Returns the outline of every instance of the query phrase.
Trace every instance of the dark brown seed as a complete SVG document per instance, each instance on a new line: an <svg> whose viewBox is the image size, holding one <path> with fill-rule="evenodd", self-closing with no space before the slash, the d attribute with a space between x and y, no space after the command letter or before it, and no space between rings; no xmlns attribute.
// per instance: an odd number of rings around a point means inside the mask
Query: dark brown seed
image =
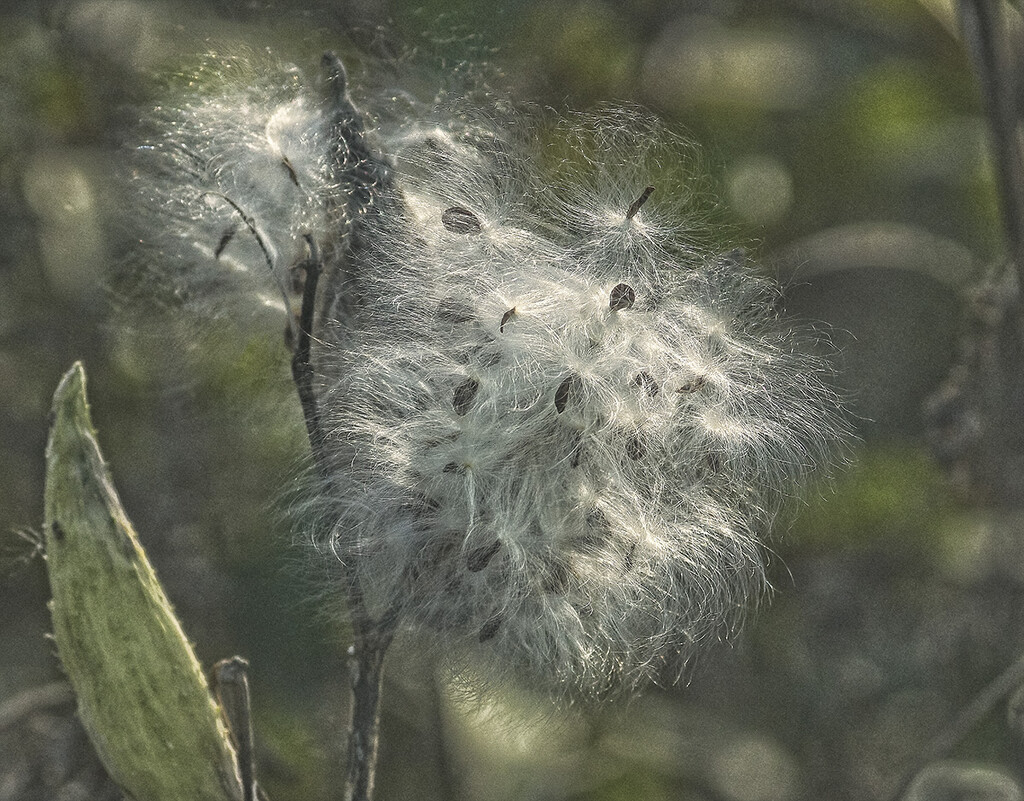
<svg viewBox="0 0 1024 801"><path fill-rule="evenodd" d="M595 507L587 512L585 519L588 527L593 534L601 538L607 537L611 531L611 527L607 517L603 510L598 507Z"/></svg>
<svg viewBox="0 0 1024 801"><path fill-rule="evenodd" d="M574 432L572 448L570 454L570 466L574 468L579 466L582 458L582 435L580 431Z"/></svg>
<svg viewBox="0 0 1024 801"><path fill-rule="evenodd" d="M655 186L647 186L642 193L630 206L627 212L626 217L627 220L631 219L638 213L641 208L647 201L655 189Z"/></svg>
<svg viewBox="0 0 1024 801"><path fill-rule="evenodd" d="M479 572L486 568L491 559L500 549L502 544L500 539L487 546L482 546L469 551L467 555L467 569L471 572Z"/></svg>
<svg viewBox="0 0 1024 801"><path fill-rule="evenodd" d="M647 371L642 371L636 375L633 380L633 384L645 391L651 398L656 396L660 393L660 388L654 378Z"/></svg>
<svg viewBox="0 0 1024 801"><path fill-rule="evenodd" d="M468 413L479 388L479 383L476 379L470 378L455 388L453 395L453 407L456 413L462 416Z"/></svg>
<svg viewBox="0 0 1024 801"><path fill-rule="evenodd" d="M541 582L542 589L545 593L559 595L565 594L569 590L570 576L570 572L568 566L564 563L560 561L554 561L549 566Z"/></svg>
<svg viewBox="0 0 1024 801"><path fill-rule="evenodd" d="M719 260L722 266L732 269L736 269L745 263L747 254L745 248L735 248L722 255Z"/></svg>
<svg viewBox="0 0 1024 801"><path fill-rule="evenodd" d="M558 413L562 413L565 409L567 405L574 387L578 384L578 378L574 375L569 375L561 382L556 390L554 398L554 404Z"/></svg>
<svg viewBox="0 0 1024 801"><path fill-rule="evenodd" d="M285 155L282 159L282 163L289 175L290 179L296 187L300 186L296 170L288 158Z"/></svg>
<svg viewBox="0 0 1024 801"><path fill-rule="evenodd" d="M516 307L513 307L504 313L500 321L499 328L499 332L503 332L505 326L512 318L516 313Z"/></svg>
<svg viewBox="0 0 1024 801"><path fill-rule="evenodd" d="M457 573L453 573L448 576L443 591L450 595L454 595L460 591L462 583L461 576Z"/></svg>
<svg viewBox="0 0 1024 801"><path fill-rule="evenodd" d="M437 570L443 566L457 546L453 541L446 541L428 543L419 550L411 567L407 572L407 578L410 586L415 584L426 572ZM450 562L446 567L449 573L451 569Z"/></svg>
<svg viewBox="0 0 1024 801"><path fill-rule="evenodd" d="M697 376L697 377L679 386L676 390L676 392L682 394L696 392L705 386L707 380L705 376Z"/></svg>
<svg viewBox="0 0 1024 801"><path fill-rule="evenodd" d="M417 561L414 566L417 570L424 569L435 569L443 562L448 560L457 546L453 539L449 539L438 542L432 542L425 545L421 548L417 555ZM461 533L456 532L456 537Z"/></svg>
<svg viewBox="0 0 1024 801"><path fill-rule="evenodd" d="M424 445L426 448L431 449L457 441L461 436L460 432L454 432L447 435L431 437L425 440Z"/></svg>
<svg viewBox="0 0 1024 801"><path fill-rule="evenodd" d="M499 629L502 622L500 615L495 615L485 622L479 633L479 642L483 643L493 638Z"/></svg>
<svg viewBox="0 0 1024 801"><path fill-rule="evenodd" d="M625 451L627 456L634 461L641 459L646 455L647 451L645 444L638 433L633 433L627 439L625 445Z"/></svg>
<svg viewBox="0 0 1024 801"><path fill-rule="evenodd" d="M491 353L483 352L483 348L478 351L478 360L481 367L485 368L492 367L498 364L502 361L502 354L500 351Z"/></svg>
<svg viewBox="0 0 1024 801"><path fill-rule="evenodd" d="M445 210L442 214L441 220L445 228L453 233L466 234L479 233L482 229L481 223L475 214L463 207L458 206L454 206Z"/></svg>
<svg viewBox="0 0 1024 801"><path fill-rule="evenodd" d="M237 232L237 226L230 226L224 233L214 251L214 255L215 259L219 259L223 252L234 237Z"/></svg>
<svg viewBox="0 0 1024 801"><path fill-rule="evenodd" d="M612 288L610 295L610 307L612 311L617 311L630 309L634 305L636 297L634 289L626 283L621 283Z"/></svg>
<svg viewBox="0 0 1024 801"><path fill-rule="evenodd" d="M442 472L447 473L455 473L462 474L466 471L462 464L455 462L448 462L443 468Z"/></svg>
<svg viewBox="0 0 1024 801"><path fill-rule="evenodd" d="M638 542L633 542L629 547L625 555L624 564L625 570L628 572L632 570L634 566L635 556L638 546Z"/></svg>

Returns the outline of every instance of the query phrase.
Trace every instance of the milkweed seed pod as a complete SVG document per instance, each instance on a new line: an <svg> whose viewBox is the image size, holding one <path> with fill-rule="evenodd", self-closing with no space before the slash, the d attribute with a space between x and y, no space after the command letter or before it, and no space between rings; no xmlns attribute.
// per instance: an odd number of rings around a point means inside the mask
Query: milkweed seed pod
<svg viewBox="0 0 1024 801"><path fill-rule="evenodd" d="M351 101L341 62L327 56L328 88L321 103L297 84L270 102L241 89L245 116L202 100L173 114L171 135L158 149L197 180L181 218L202 217L206 264L230 255L253 271L266 261L280 274L306 253L305 234L321 244L325 265L315 357L323 475L308 504L318 513L316 548L359 585L369 616L428 631L452 653L476 650L494 677L522 676L560 696L598 697L675 677L701 645L728 633L765 589L762 537L783 501L813 469L827 462L844 428L818 361L801 353L777 318L774 289L748 266L740 252L708 253L695 246L685 145L643 111L614 109L572 117L542 135L544 120L496 109L470 111L450 102L372 126ZM217 244L244 224L248 241ZM223 138L211 118L232 119Z"/></svg>

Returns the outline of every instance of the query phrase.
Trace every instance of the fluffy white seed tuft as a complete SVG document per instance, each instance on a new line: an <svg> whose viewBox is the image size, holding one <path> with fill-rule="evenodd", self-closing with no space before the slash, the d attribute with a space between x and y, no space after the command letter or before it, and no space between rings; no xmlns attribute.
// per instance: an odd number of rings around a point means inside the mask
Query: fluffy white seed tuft
<svg viewBox="0 0 1024 801"><path fill-rule="evenodd" d="M676 677L700 646L729 632L766 587L761 539L783 502L815 468L827 463L843 427L817 361L801 354L776 316L774 290L751 270L740 252L708 253L696 243L689 147L641 110L606 109L550 126L544 117L462 109L452 100L371 130L352 104L339 61L327 59L328 89L323 100L294 71L197 93L155 117L162 134L147 146L163 179L155 198L166 228L161 247L176 258L192 290L245 276L265 304L304 254L309 234L328 255L315 358L328 480L314 492L317 549L356 574L371 615L434 632L442 644L481 651L496 677L525 676L562 695L597 697Z"/></svg>

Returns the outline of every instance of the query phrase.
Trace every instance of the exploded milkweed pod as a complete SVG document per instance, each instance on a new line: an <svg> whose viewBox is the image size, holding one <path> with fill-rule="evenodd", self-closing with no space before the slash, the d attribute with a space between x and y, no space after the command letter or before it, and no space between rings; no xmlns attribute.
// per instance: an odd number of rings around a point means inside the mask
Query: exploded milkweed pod
<svg viewBox="0 0 1024 801"><path fill-rule="evenodd" d="M431 632L441 643L480 651L494 676L524 676L559 695L597 697L676 677L701 645L729 630L765 587L761 539L779 508L814 468L827 464L844 428L834 397L821 380L824 370L777 321L774 289L735 253L704 252L694 234L686 144L643 111L611 109L570 117L554 126L500 109L468 109L453 100L399 114L353 104L341 62L327 57L328 90L311 88L297 72L191 97L158 112L163 131L142 153L162 182L150 193L176 228L161 246L208 280L226 259L253 275L268 261L280 286L310 234L326 253L315 362L327 482L312 484L310 504L320 514L316 551L349 566L360 579L371 614ZM273 299L274 282L255 283L254 294Z"/></svg>

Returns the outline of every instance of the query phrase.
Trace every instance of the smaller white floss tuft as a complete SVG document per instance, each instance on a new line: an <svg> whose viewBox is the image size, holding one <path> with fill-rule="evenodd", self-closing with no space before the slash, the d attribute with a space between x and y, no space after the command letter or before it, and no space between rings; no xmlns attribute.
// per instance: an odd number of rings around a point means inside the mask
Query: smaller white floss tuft
<svg viewBox="0 0 1024 801"><path fill-rule="evenodd" d="M317 551L356 570L371 613L434 632L450 652L482 651L491 679L525 677L561 696L595 698L678 677L697 649L732 630L766 587L761 535L811 471L828 463L845 431L836 399L823 383L824 365L804 354L777 317L774 288L757 276L739 252L708 252L699 245L702 220L693 212L692 148L650 115L632 108L572 115L552 129L542 117L462 107L452 98L375 128L352 103L341 62L329 59L326 99L310 89L293 69L274 76L233 61L206 64L208 84L157 111L145 151L148 195L164 231L155 244L191 302L212 303L218 287L244 279L260 305L286 305L290 266L305 258L304 236L312 235L327 256L316 363L330 492L313 489L308 505L319 515Z"/></svg>

